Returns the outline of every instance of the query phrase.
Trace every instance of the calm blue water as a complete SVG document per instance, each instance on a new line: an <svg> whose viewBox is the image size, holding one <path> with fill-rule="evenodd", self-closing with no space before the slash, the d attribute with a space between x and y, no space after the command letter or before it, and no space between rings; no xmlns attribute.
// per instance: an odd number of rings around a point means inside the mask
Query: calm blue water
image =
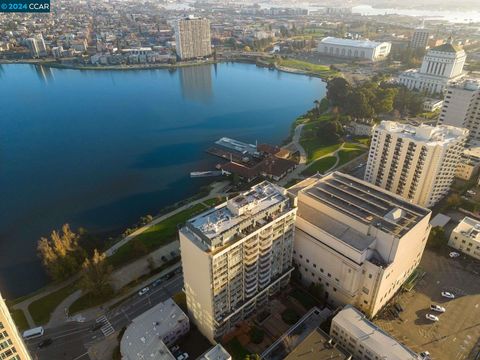
<svg viewBox="0 0 480 360"><path fill-rule="evenodd" d="M68 221L74 228L82 226L92 231L123 230L143 215L156 213L165 206L195 194L206 179L189 179L189 171L209 169L218 161L204 152L218 137L227 136L254 143L257 139L262 142L279 143L287 136L291 122L313 105L313 101L324 96L325 84L319 79L273 71L247 64L225 64L186 68L171 72L165 70L121 71L82 71L38 68L32 65L0 65L0 289L8 296L17 296L33 290L45 284L46 279L36 256L36 241Z"/></svg>

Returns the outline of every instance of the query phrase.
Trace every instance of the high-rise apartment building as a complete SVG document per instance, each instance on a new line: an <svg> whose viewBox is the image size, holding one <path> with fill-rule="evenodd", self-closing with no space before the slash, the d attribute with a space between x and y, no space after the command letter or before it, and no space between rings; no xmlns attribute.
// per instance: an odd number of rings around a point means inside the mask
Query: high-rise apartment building
<svg viewBox="0 0 480 360"><path fill-rule="evenodd" d="M425 91L429 93L442 93L448 84L459 80L465 75L463 69L466 58L466 54L464 50L452 45L451 41L428 50L424 58L420 69L410 69L400 74L398 81L409 89L421 91Z"/></svg>
<svg viewBox="0 0 480 360"><path fill-rule="evenodd" d="M468 140L470 144L480 144L480 84L479 80L467 79L453 84L447 87L443 104L438 121L438 125L449 125L466 128L470 131Z"/></svg>
<svg viewBox="0 0 480 360"><path fill-rule="evenodd" d="M428 29L426 29L422 27L423 28L416 28L414 32L410 43L410 47L414 49L426 49L426 48L428 44L430 34Z"/></svg>
<svg viewBox="0 0 480 360"><path fill-rule="evenodd" d="M0 293L0 359L11 360L32 360L21 337L12 319L8 309Z"/></svg>
<svg viewBox="0 0 480 360"><path fill-rule="evenodd" d="M322 178L312 177L296 185L298 192L294 252L294 261L300 272L302 281L307 285L314 283L321 285L328 301L337 305L350 304L355 306L372 318L394 295L418 265L422 256L430 230L429 220L431 214L429 210L410 203L399 196L350 175L334 172Z"/></svg>
<svg viewBox="0 0 480 360"><path fill-rule="evenodd" d="M35 37L25 39L26 43L26 44L30 51L31 56L36 58L41 56L45 56L47 55L47 51L44 39L43 38L42 34L37 34L33 36Z"/></svg>
<svg viewBox="0 0 480 360"><path fill-rule="evenodd" d="M414 203L426 207L432 207L447 194L454 179L455 174L468 134L468 129L442 125L434 127L425 125L416 126L390 121L383 121L374 128L365 174L365 180L371 183L397 194Z"/></svg>
<svg viewBox="0 0 480 360"><path fill-rule="evenodd" d="M296 212L295 197L288 194L286 190L268 182L262 182L249 190L189 220L179 233L185 292L189 314L199 329L209 340L214 341L228 332L238 323L266 305L270 296L288 284L292 268L292 259L295 216Z"/></svg>
<svg viewBox="0 0 480 360"><path fill-rule="evenodd" d="M190 16L186 18L178 20L178 21L175 27L176 51L179 58L183 60L186 59L192 59L210 56L212 53L211 44L210 21L207 19Z"/></svg>

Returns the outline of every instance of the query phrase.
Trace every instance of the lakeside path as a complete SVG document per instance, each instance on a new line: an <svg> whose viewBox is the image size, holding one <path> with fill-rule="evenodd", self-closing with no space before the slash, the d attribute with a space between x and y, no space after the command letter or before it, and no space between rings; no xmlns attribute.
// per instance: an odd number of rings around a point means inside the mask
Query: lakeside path
<svg viewBox="0 0 480 360"><path fill-rule="evenodd" d="M211 190L208 195L177 208L166 214L156 217L148 224L138 229L134 232L121 240L104 252L108 255L106 256L111 256L118 248L124 245L140 234L156 224L188 208L189 208L213 198L226 195L226 194L221 191L228 185L228 181L214 182ZM63 282L55 284L49 285L33 295L13 305L12 309L17 310L21 310L24 314L30 328L31 327L35 327L36 325L29 311L29 306L34 302L67 286L79 279L80 275L78 274ZM76 300L76 296L72 296L75 294L78 295L77 291L75 293L66 298L53 312L57 320L59 317L58 313L63 313L65 307L67 307ZM141 267L145 261L145 259L141 258L118 269L119 272L125 267Z"/></svg>

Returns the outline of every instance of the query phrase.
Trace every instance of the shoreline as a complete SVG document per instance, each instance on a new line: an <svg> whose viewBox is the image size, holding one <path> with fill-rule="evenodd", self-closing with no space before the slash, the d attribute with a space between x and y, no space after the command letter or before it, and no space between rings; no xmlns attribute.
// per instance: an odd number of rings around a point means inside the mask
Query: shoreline
<svg viewBox="0 0 480 360"><path fill-rule="evenodd" d="M273 69L282 72L319 78L325 81L329 78L315 73L304 70L286 67L279 65L275 62L271 63L266 61L261 57L250 58L244 57L236 57L238 58L226 59L207 60L199 62L180 62L173 64L162 63L160 64L145 64L123 65L79 65L62 63L55 61L34 59L20 60L0 60L0 65L13 65L17 64L41 66L58 69L85 71L130 71L153 70L164 70L175 71L179 68L207 65L214 65L222 63L246 63L255 65L259 67L263 67Z"/></svg>

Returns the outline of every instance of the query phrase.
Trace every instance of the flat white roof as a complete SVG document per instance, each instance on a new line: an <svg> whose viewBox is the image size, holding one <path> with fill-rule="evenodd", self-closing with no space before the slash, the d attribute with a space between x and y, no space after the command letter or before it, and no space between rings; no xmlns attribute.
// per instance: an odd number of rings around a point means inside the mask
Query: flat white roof
<svg viewBox="0 0 480 360"><path fill-rule="evenodd" d="M463 235L472 239L473 241L480 242L480 221L469 217L465 217L457 226L453 231L453 232L462 234Z"/></svg>
<svg viewBox="0 0 480 360"><path fill-rule="evenodd" d="M163 342L163 338L174 330L181 321L189 322L188 317L172 299L169 299L157 305L135 318L127 328L121 340L121 350L122 358L128 360L144 359L161 360L168 360L175 359Z"/></svg>
<svg viewBox="0 0 480 360"><path fill-rule="evenodd" d="M352 306L348 305L334 317L332 321L332 326L336 324L345 330L358 341L364 344L376 353L383 355L382 359L389 360L418 360L417 354L404 345L399 342L367 319L363 314Z"/></svg>
<svg viewBox="0 0 480 360"><path fill-rule="evenodd" d="M356 47L369 48L375 48L379 46L384 43L372 41L370 40L359 40L347 39L332 37L326 37L321 40L321 43L333 45L346 46Z"/></svg>
<svg viewBox="0 0 480 360"><path fill-rule="evenodd" d="M230 354L225 350L221 344L216 344L215 346L210 349L205 353L196 360L231 360L232 358Z"/></svg>
<svg viewBox="0 0 480 360"><path fill-rule="evenodd" d="M391 121L382 121L375 129L386 131L391 134L395 134L399 137L412 140L413 141L423 142L427 145L431 145L431 146L444 144L450 142L456 142L459 136L466 136L469 134L467 129L445 125L431 126L423 124L417 126Z"/></svg>
<svg viewBox="0 0 480 360"><path fill-rule="evenodd" d="M211 239L224 232L236 226L243 221L272 206L279 204L287 199L285 190L279 188L271 183L265 181L254 186L249 190L229 200L221 205L202 213L188 221L190 225L199 230L202 234Z"/></svg>

